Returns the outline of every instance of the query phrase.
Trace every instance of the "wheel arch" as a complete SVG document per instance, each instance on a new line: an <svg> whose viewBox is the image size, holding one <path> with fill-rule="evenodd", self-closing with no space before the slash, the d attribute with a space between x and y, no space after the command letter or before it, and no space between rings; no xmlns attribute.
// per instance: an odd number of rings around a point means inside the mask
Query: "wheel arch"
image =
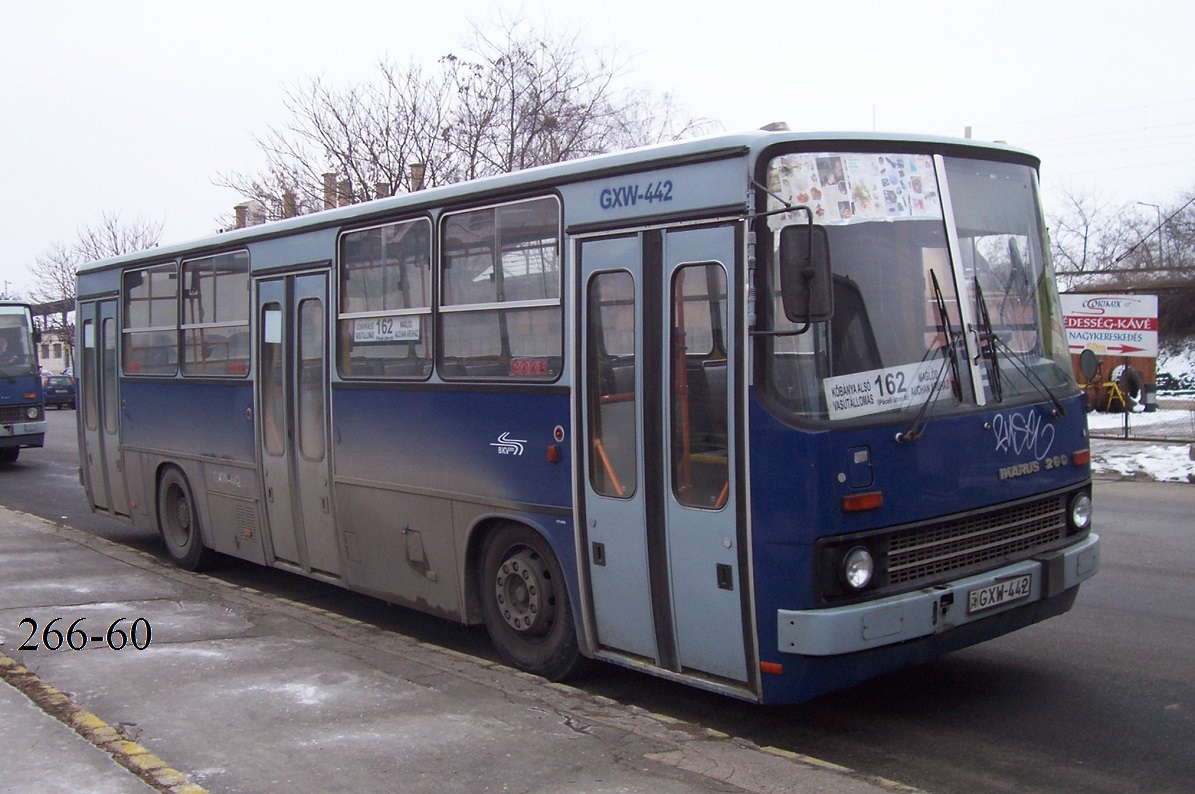
<svg viewBox="0 0 1195 794"><path fill-rule="evenodd" d="M192 507L196 512L199 522L200 537L209 548L211 537L209 528L210 520L207 509L207 494L202 475L202 465L196 462L189 462L170 459L162 459L155 464L153 479L154 487L152 504L153 508L152 515L154 527L160 534L163 530L160 512L160 493L164 477L169 469L177 470L182 476L191 495ZM197 482L200 487L196 487Z"/></svg>
<svg viewBox="0 0 1195 794"><path fill-rule="evenodd" d="M580 607L581 598L573 524L571 517L558 524L561 519L502 512L494 512L478 516L469 527L466 537L464 565L461 572L464 587L465 621L472 624L482 623L482 615L479 588L479 576L482 553L487 537L504 526L512 524L526 526L542 537L555 556L563 572L571 609L580 639L584 639L582 611Z"/></svg>

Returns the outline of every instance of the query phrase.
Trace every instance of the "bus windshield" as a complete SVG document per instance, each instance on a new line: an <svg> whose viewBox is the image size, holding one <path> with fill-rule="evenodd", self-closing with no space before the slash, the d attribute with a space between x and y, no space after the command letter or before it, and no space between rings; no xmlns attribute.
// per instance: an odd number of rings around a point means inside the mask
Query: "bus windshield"
<svg viewBox="0 0 1195 794"><path fill-rule="evenodd" d="M33 375L37 369L32 349L30 317L27 308L23 306L8 305L0 307L0 377L12 377Z"/></svg>
<svg viewBox="0 0 1195 794"><path fill-rule="evenodd" d="M791 153L770 160L768 171L769 210L808 207L771 216L772 244L770 327L779 334L766 335L765 379L773 402L799 418L837 420L864 419L889 421L929 408L936 415L974 410L978 405L1048 399L1074 390L1054 279L1047 258L1033 170L1028 165L917 154ZM832 311L829 320L812 323L800 334L803 321L784 315L780 239L785 228L810 222L826 231L831 271Z"/></svg>

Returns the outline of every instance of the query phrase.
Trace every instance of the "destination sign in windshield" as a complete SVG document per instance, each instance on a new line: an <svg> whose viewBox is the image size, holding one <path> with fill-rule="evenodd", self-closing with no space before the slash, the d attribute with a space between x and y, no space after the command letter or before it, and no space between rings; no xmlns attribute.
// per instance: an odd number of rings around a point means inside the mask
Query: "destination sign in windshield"
<svg viewBox="0 0 1195 794"><path fill-rule="evenodd" d="M945 362L936 358L928 361L856 373L825 379L824 388L830 419L845 419L897 409L926 401L932 393Z"/></svg>

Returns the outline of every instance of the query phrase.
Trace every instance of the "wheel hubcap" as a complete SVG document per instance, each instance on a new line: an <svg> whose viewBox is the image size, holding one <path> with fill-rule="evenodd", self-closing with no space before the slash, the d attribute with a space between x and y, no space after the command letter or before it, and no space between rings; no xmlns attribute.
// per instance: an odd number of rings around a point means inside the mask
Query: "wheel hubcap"
<svg viewBox="0 0 1195 794"><path fill-rule="evenodd" d="M551 627L554 615L554 591L551 581L551 576L541 556L532 550L523 548L503 561L495 580L495 594L501 615L509 626L520 633L543 634Z"/></svg>
<svg viewBox="0 0 1195 794"><path fill-rule="evenodd" d="M190 538L192 522L192 514L189 505L189 501L179 488L175 487L170 490L170 499L167 513L169 517L168 524L171 536L175 544L181 546L185 545Z"/></svg>
<svg viewBox="0 0 1195 794"><path fill-rule="evenodd" d="M187 501L181 498L177 501L176 510L176 521L177 527L185 533L189 532L191 523L191 515Z"/></svg>

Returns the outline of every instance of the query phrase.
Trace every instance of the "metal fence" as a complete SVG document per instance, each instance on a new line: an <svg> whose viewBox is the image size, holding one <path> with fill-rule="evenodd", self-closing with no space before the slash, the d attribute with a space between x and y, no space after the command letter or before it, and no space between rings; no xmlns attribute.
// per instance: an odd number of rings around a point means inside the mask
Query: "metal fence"
<svg viewBox="0 0 1195 794"><path fill-rule="evenodd" d="M1188 397L1174 398L1159 396L1156 410L1150 411L1110 412L1106 413L1095 411L1088 414L1089 435L1094 438L1183 443L1195 443L1195 398Z"/></svg>

